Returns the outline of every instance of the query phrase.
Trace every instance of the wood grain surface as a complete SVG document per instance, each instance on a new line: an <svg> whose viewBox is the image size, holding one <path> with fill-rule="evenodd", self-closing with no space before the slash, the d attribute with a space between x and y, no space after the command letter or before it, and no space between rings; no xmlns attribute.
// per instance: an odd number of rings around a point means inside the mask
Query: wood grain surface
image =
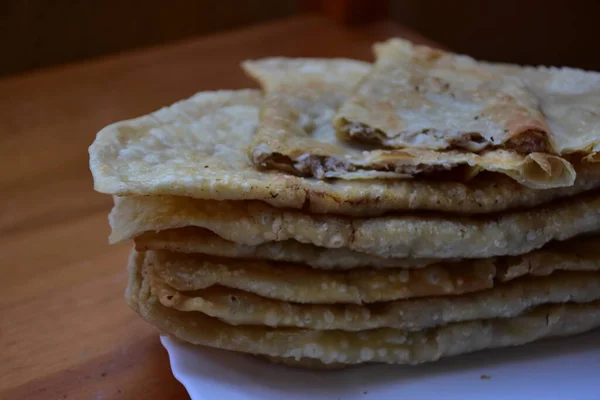
<svg viewBox="0 0 600 400"><path fill-rule="evenodd" d="M151 399L186 398L186 391L171 375L167 354L161 346L156 332L128 309L123 298L126 279L125 266L129 245L107 246L107 217L112 201L110 196L94 192L88 165L88 148L98 130L109 123L147 113L201 90L256 86L239 70L240 60L271 55L327 57L342 56L371 60L370 44L374 41L393 36L401 36L423 43L425 39L391 22L381 22L356 28L338 26L319 16L302 16L253 27L245 30L216 35L86 63L39 71L32 74L0 80L0 220L0 350L0 399L110 399L114 398Z"/></svg>

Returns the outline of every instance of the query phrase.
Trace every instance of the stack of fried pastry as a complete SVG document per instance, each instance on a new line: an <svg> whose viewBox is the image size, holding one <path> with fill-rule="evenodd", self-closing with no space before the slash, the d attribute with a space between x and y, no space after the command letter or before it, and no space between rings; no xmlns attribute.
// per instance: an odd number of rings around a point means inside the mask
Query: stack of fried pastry
<svg viewBox="0 0 600 400"><path fill-rule="evenodd" d="M160 331L190 343L263 356L278 362L309 367L341 366L363 363L414 364L489 348L519 345L548 337L574 335L600 326L600 199L600 165L596 151L600 145L600 74L567 68L524 67L487 63L395 39L375 45L375 64L345 59L265 59L243 62L243 69L260 83L261 90L203 92L149 115L104 127L89 150L96 190L116 196L110 218L112 243L132 239L136 244L129 261L128 304L142 317Z"/></svg>

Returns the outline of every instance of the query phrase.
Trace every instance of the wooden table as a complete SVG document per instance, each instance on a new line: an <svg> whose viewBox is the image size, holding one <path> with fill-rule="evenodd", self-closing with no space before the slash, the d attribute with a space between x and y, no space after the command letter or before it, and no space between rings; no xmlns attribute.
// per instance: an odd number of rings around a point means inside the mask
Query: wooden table
<svg viewBox="0 0 600 400"><path fill-rule="evenodd" d="M355 28L338 26L319 16L303 16L241 30L80 64L45 70L0 80L0 245L1 268L0 289L0 399L75 399L142 398L147 399L186 398L186 390L171 376L167 354L161 346L156 332L128 309L123 298L126 278L125 265L130 245L107 246L107 215L112 203L110 196L94 193L88 166L88 148L99 129L112 122L141 115L202 90L256 86L237 66L241 60L273 55L295 56L371 58L370 44L395 35L422 42L423 38L391 22L383 22Z"/></svg>

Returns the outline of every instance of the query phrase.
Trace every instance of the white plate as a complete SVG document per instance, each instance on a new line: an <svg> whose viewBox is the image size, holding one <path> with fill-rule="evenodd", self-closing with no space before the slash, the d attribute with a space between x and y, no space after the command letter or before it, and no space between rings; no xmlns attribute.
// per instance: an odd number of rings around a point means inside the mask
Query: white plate
<svg viewBox="0 0 600 400"><path fill-rule="evenodd" d="M504 399L517 400L523 399L600 400L600 331L595 331L581 336L544 341L524 346L480 352L416 366L372 365L332 371L309 371L274 365L248 355L194 346L163 336L161 340L169 355L173 374L185 387L193 400L215 399L220 400L295 400L306 399L315 400L426 399L461 400Z"/></svg>

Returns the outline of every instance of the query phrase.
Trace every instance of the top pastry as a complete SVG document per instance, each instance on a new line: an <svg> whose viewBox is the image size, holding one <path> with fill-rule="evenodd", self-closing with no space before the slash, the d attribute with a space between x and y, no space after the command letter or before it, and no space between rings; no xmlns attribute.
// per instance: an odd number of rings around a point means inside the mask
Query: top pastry
<svg viewBox="0 0 600 400"><path fill-rule="evenodd" d="M511 150L522 154L541 153L564 155L571 153L596 151L600 137L600 74L568 69L551 69L485 64L468 57L413 44L404 40L394 39L375 45L376 62L370 74L365 77L334 117L334 125L341 138L374 143L390 148L418 148L443 151L460 149L475 152L496 149Z"/></svg>
<svg viewBox="0 0 600 400"><path fill-rule="evenodd" d="M469 180L481 172L508 175L522 185L537 189L544 189L570 186L574 183L576 172L571 162L582 156L564 158L560 155L538 151L523 151L497 146L486 148L480 143L469 147L464 141L460 147L440 148L442 142L450 143L452 135L440 131L437 135L424 128L420 142L430 136L436 140L437 148L417 147L391 148L377 130L341 116L347 108L368 109L363 114L377 122L397 119L397 115L411 115L411 125L427 126L454 127L459 125L457 121L471 119L469 108L479 107L474 99L471 106L442 103L439 107L428 101L425 95L417 96L421 108L417 108L409 98L386 96L382 93L368 97L373 99L368 108L355 107L363 89L374 78L369 65L359 61L343 59L306 59L269 58L244 62L243 66L247 73L259 81L265 94L257 130L249 150L249 156L258 167L321 180L339 179L348 180L390 180L407 179L457 181ZM506 129L514 125L531 127L528 139L519 138L535 150L550 147L538 140L545 137L538 128L544 126L544 133L549 131L534 95L526 89L521 78L492 72L480 67L480 75L511 82L511 91L526 99L495 107L493 120L503 113L511 120L502 125ZM501 97L497 88L480 89L475 92ZM475 133L465 127L461 135L474 142ZM387 91L394 78L388 77L379 86ZM336 127L354 140L347 140L336 132ZM532 116L525 122L515 122L524 114ZM444 115L452 113L447 110L453 110L455 120ZM423 115L416 117L416 109L422 110ZM429 118L428 113L439 114L436 118ZM480 126L488 126L492 122L485 122ZM476 122L483 118L475 115ZM502 111L507 107L513 107L508 111Z"/></svg>

